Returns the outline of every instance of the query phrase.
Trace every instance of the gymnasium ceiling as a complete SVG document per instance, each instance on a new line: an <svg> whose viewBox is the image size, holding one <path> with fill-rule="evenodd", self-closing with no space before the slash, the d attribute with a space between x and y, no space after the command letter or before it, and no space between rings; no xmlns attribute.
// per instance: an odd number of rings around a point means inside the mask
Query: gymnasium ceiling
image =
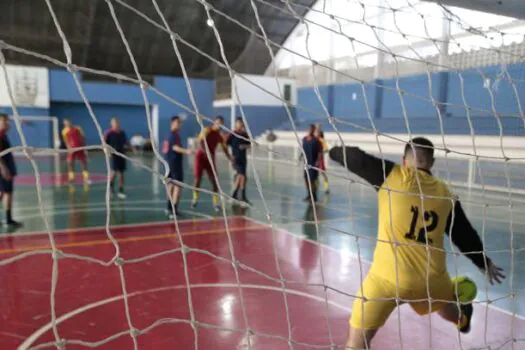
<svg viewBox="0 0 525 350"><path fill-rule="evenodd" d="M260 34L252 7L252 2L256 4L262 24L270 40L282 44L299 21L292 14L292 10L299 16L303 16L316 0L298 0L285 2L280 0L207 0L214 23L220 34L227 59L239 72L262 74L270 63L271 58L263 41L230 20L218 14L213 8L232 17ZM76 65L134 76L133 67L105 0L49 0L71 47L73 60ZM152 0L112 0L114 10L142 75L182 75L181 70L168 34L145 20L119 2L127 4L161 24L161 20L153 5ZM0 0L0 39L11 45L66 61L62 43L45 0ZM188 42L208 54L220 60L220 52L212 28L208 26L206 12L200 0L155 0L172 29ZM186 45L180 43L179 47L187 70L193 77L210 77L218 75L225 75L225 71ZM8 63L31 65L51 65L43 60L9 50L3 50ZM274 53L279 50L274 46Z"/></svg>

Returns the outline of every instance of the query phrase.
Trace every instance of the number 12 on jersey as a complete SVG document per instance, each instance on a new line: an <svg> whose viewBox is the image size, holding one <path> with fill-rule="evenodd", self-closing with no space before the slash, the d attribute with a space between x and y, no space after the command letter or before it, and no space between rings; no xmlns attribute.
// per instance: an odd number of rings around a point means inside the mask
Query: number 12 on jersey
<svg viewBox="0 0 525 350"><path fill-rule="evenodd" d="M412 217L410 227L410 231L405 234L405 238L416 241L420 243L427 244L425 243L432 244L433 240L426 235L437 228L439 219L437 213L431 210L429 211L425 211L423 215L424 223L425 226L420 228L416 234L417 225L419 220L419 207L415 206L411 206Z"/></svg>

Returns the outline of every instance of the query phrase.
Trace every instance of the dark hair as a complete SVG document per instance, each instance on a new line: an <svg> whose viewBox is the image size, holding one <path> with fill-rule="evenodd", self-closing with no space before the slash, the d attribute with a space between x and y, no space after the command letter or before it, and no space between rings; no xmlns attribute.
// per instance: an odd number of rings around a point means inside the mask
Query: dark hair
<svg viewBox="0 0 525 350"><path fill-rule="evenodd" d="M238 122L239 121L244 123L243 118L241 117L236 117L236 122Z"/></svg>
<svg viewBox="0 0 525 350"><path fill-rule="evenodd" d="M9 118L7 114L5 113L0 113L0 119L7 119Z"/></svg>
<svg viewBox="0 0 525 350"><path fill-rule="evenodd" d="M176 121L179 121L180 120L180 116L176 115L171 117L171 121L172 123Z"/></svg>
<svg viewBox="0 0 525 350"><path fill-rule="evenodd" d="M405 158L409 153L412 153L414 148L415 152L416 152L415 157L418 163L423 163L428 165L433 163L434 155L434 146L432 142L426 138L422 137L417 137L412 139L405 145L404 154Z"/></svg>
<svg viewBox="0 0 525 350"><path fill-rule="evenodd" d="M313 135L315 131L316 127L314 124L310 124L308 129L308 133L309 135Z"/></svg>
<svg viewBox="0 0 525 350"><path fill-rule="evenodd" d="M224 122L224 120L223 116L219 115L215 117L215 120L219 120L223 122Z"/></svg>

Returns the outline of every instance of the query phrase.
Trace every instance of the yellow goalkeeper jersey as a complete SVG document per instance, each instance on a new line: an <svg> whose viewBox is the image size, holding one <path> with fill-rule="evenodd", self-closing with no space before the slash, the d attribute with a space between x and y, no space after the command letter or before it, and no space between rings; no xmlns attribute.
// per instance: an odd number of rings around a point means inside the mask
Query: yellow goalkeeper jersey
<svg viewBox="0 0 525 350"><path fill-rule="evenodd" d="M407 287L426 282L427 269L431 278L439 276L446 272L446 258L443 249L443 238L447 224L448 217L453 207L454 199L447 185L424 170L418 170L395 165L390 172L378 192L378 239L370 272L383 278Z"/></svg>

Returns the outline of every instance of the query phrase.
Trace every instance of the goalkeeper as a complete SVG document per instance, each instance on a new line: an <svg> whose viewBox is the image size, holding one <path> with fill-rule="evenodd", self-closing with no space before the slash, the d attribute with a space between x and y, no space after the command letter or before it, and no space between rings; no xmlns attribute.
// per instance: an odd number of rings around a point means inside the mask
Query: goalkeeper
<svg viewBox="0 0 525 350"><path fill-rule="evenodd" d="M369 155L356 147L335 147L330 150L330 158L344 166L344 152L348 170L363 178L378 190L378 239L372 264L353 304L347 348L356 349L369 348L371 341L378 329L382 326L399 303L408 303L420 315L436 312L445 319L457 325L461 333L469 333L473 309L472 303L458 305L454 286L446 270L446 259L443 243L444 232L450 235L452 242L487 276L490 283L500 283L504 276L501 269L483 254L484 248L479 236L468 220L459 201L454 199L446 184L432 175L431 170L434 163L434 146L427 138L413 138L405 147L401 165Z"/></svg>

